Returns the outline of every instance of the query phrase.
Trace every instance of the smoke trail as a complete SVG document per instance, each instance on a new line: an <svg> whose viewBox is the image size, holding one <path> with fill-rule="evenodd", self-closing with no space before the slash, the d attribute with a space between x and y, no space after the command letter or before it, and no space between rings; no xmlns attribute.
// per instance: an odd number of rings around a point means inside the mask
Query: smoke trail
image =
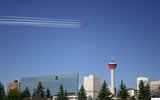
<svg viewBox="0 0 160 100"><path fill-rule="evenodd" d="M78 20L74 20L62 19L58 19L44 18L30 17L26 17L10 16L0 16L0 25L19 25L34 26L49 27L64 28L80 28L81 26L81 22Z"/></svg>

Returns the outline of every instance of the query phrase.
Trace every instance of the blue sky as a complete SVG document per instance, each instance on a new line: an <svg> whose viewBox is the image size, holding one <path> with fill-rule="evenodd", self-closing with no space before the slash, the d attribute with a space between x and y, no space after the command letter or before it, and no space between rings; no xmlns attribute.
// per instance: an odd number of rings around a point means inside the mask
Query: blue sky
<svg viewBox="0 0 160 100"><path fill-rule="evenodd" d="M107 65L107 63L111 61L112 55L117 63L116 74L116 86L118 87L121 80L124 80L126 86L136 88L136 77L143 76L149 77L150 80L159 80L160 78L160 40L160 0L87 0L0 0L0 16L16 16L35 17L46 18L80 20L85 20L87 23L87 27L83 29L81 28L51 28L45 27L0 25L0 80L6 87L6 84L16 79L20 80L21 77L63 74L72 73L79 73L80 77L80 84L82 84L84 76L92 74L98 76L107 81L108 85L110 85L110 71Z"/></svg>

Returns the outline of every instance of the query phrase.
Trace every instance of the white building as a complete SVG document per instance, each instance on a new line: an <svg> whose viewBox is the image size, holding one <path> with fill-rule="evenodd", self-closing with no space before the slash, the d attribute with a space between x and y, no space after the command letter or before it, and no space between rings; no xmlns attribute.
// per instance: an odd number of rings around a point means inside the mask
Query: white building
<svg viewBox="0 0 160 100"><path fill-rule="evenodd" d="M160 87L160 80L158 81L152 81L150 82L150 86L151 90L152 90L156 89Z"/></svg>
<svg viewBox="0 0 160 100"><path fill-rule="evenodd" d="M137 80L137 90L139 90L139 85L140 81L143 81L144 82L144 86L145 85L149 84L149 79L146 77L138 77Z"/></svg>
<svg viewBox="0 0 160 100"><path fill-rule="evenodd" d="M129 88L130 89L127 89L128 94L129 92L129 96L136 96L137 95L137 91L133 88Z"/></svg>
<svg viewBox="0 0 160 100"><path fill-rule="evenodd" d="M91 75L87 76L85 76L84 79L84 87L86 91L88 100L95 100L97 97L101 88L101 78Z"/></svg>

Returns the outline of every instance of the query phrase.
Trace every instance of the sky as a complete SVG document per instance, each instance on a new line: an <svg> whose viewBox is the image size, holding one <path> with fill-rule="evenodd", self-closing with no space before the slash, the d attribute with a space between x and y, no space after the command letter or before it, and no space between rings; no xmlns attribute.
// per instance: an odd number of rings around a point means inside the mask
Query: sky
<svg viewBox="0 0 160 100"><path fill-rule="evenodd" d="M106 80L108 85L110 85L110 70L107 65L111 60L113 56L117 66L115 70L116 86L118 88L122 79L128 88L136 88L136 78L142 76L148 77L152 81L160 79L160 30L160 0L0 0L0 16L9 16L32 17L60 19L78 20L87 22L87 27L83 28L67 28L45 27L18 25L0 25L0 80L5 86L15 80L19 80L23 77L66 74L75 73L79 73L79 84L83 84L83 77L92 74L102 78L102 80Z"/></svg>

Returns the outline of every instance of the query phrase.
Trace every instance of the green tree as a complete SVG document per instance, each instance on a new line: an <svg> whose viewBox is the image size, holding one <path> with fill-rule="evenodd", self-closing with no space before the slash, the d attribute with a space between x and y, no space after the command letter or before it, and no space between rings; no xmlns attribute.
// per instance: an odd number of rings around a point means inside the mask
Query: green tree
<svg viewBox="0 0 160 100"><path fill-rule="evenodd" d="M78 93L78 100L87 100L87 97L85 89L84 89L83 85L82 85Z"/></svg>
<svg viewBox="0 0 160 100"><path fill-rule="evenodd" d="M0 100L5 100L5 92L4 87L0 81Z"/></svg>
<svg viewBox="0 0 160 100"><path fill-rule="evenodd" d="M63 85L60 85L59 91L57 95L57 99L55 100L64 100L64 96L65 97Z"/></svg>
<svg viewBox="0 0 160 100"><path fill-rule="evenodd" d="M64 96L64 100L69 100L67 90L65 90Z"/></svg>
<svg viewBox="0 0 160 100"><path fill-rule="evenodd" d="M128 93L125 85L122 80L121 83L119 87L118 96L120 98L122 99L120 100L127 100L129 97L129 93Z"/></svg>
<svg viewBox="0 0 160 100"><path fill-rule="evenodd" d="M96 100L112 100L111 97L112 99L111 94L111 93L108 88L107 85L106 81L104 81L102 87Z"/></svg>
<svg viewBox="0 0 160 100"><path fill-rule="evenodd" d="M21 100L21 94L19 90L15 89L12 89L8 92L7 96L7 100Z"/></svg>
<svg viewBox="0 0 160 100"><path fill-rule="evenodd" d="M23 92L21 96L22 99L26 97L30 97L31 95L28 87L26 87L26 88Z"/></svg>
<svg viewBox="0 0 160 100"><path fill-rule="evenodd" d="M46 88L43 87L41 82L39 82L36 89L35 89L33 93L33 97L44 97L45 96L45 92L44 89Z"/></svg>
<svg viewBox="0 0 160 100"><path fill-rule="evenodd" d="M145 95L144 99L147 100L151 100L151 92L149 84L148 83L145 87Z"/></svg>
<svg viewBox="0 0 160 100"><path fill-rule="evenodd" d="M150 100L151 99L151 95L150 88L148 84L145 86L143 81L140 81L139 86L138 96L138 100Z"/></svg>
<svg viewBox="0 0 160 100"><path fill-rule="evenodd" d="M51 96L51 94L49 88L47 88L46 93L46 97L50 98Z"/></svg>
<svg viewBox="0 0 160 100"><path fill-rule="evenodd" d="M139 86L138 96L138 100L144 100L143 97L144 97L145 89L144 82L142 81L140 81Z"/></svg>

